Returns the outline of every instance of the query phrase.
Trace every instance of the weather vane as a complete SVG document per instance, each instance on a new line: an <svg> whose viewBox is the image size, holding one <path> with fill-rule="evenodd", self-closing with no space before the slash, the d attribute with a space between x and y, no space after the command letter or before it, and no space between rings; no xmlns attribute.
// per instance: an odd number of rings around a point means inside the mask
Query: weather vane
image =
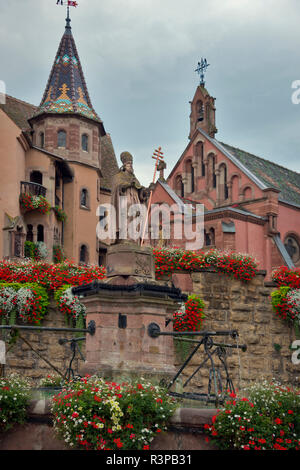
<svg viewBox="0 0 300 470"><path fill-rule="evenodd" d="M56 5L67 6L67 10L66 27L69 29L71 29L70 25L71 21L70 16L70 7L77 7L78 5L79 4L75 1L65 0L67 1L61 0L57 0L56 3Z"/></svg>
<svg viewBox="0 0 300 470"><path fill-rule="evenodd" d="M201 58L201 62L198 62L198 65L195 71L196 72L199 74L200 78L200 85L203 86L205 85L204 79L204 75L206 71L207 67L211 64L208 64L206 59Z"/></svg>

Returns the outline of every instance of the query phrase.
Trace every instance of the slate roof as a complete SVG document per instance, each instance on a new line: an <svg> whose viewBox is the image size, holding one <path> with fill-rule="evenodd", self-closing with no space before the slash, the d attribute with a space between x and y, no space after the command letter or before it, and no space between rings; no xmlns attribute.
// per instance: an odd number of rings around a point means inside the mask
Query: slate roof
<svg viewBox="0 0 300 470"><path fill-rule="evenodd" d="M224 143L220 144L241 163L263 183L266 187L270 188L270 187L278 189L280 191L279 200L295 204L300 206L300 173L290 170L275 163Z"/></svg>
<svg viewBox="0 0 300 470"><path fill-rule="evenodd" d="M6 94L6 104L0 104L0 109L2 109L13 121L21 130L26 130L30 128L28 123L28 119L34 114L37 108L36 106L20 100Z"/></svg>
<svg viewBox="0 0 300 470"><path fill-rule="evenodd" d="M100 118L95 111L92 105L89 95L76 45L72 33L70 25L70 20L67 20L67 24L59 46L42 100L36 115L44 113L67 114L74 113L102 123Z"/></svg>

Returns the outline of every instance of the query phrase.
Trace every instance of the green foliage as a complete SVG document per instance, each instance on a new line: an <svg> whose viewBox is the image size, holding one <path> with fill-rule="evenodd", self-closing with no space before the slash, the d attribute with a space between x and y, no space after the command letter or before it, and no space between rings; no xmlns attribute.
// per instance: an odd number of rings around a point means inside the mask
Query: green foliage
<svg viewBox="0 0 300 470"><path fill-rule="evenodd" d="M274 382L263 381L262 383L254 385L245 391L247 396L239 399L233 393L229 396L231 398L213 419L213 425L204 425L209 431L218 447L222 449L249 450L283 450L300 449L300 392Z"/></svg>
<svg viewBox="0 0 300 470"><path fill-rule="evenodd" d="M105 381L98 377L90 377L74 383L53 398L52 412L55 417L54 428L67 444L75 449L98 450L124 450L133 449L137 450L148 449L151 441L156 435L166 429L166 424L174 412L177 406L176 402L168 395L166 390L145 381L118 384Z"/></svg>
<svg viewBox="0 0 300 470"><path fill-rule="evenodd" d="M0 431L5 431L17 424L22 424L25 420L30 398L30 386L28 381L15 374L5 378L0 378Z"/></svg>
<svg viewBox="0 0 300 470"><path fill-rule="evenodd" d="M280 288L276 290L271 293L271 300L273 309L276 313L277 310L281 305L283 301L286 297L287 293L289 292L291 288L288 286L281 286Z"/></svg>
<svg viewBox="0 0 300 470"><path fill-rule="evenodd" d="M29 241L25 241L24 248L24 252L25 258L34 259L35 255L35 245L34 243Z"/></svg>

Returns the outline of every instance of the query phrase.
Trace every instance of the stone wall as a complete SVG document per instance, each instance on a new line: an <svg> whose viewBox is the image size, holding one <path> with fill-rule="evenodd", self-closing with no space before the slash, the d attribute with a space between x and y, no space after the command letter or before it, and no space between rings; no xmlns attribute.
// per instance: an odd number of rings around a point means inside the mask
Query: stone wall
<svg viewBox="0 0 300 470"><path fill-rule="evenodd" d="M205 311L206 317L203 324L203 329L209 331L237 329L239 334L238 343L247 345L247 351L238 353L236 349L229 350L228 363L230 374L234 382L235 387L240 388L263 377L270 378L274 377L282 382L296 385L300 383L300 365L293 365L291 358L293 352L289 347L295 339L294 329L276 316L272 309L270 297L272 291L276 289L276 285L265 282L264 274L258 274L251 282L246 284L212 271L173 275L173 281L177 288L181 286L185 292L198 294L204 301L206 305ZM208 369L204 370L200 377L199 373L191 383L196 391L202 385L207 382ZM200 363L204 355L198 352L183 375L189 376ZM235 344L235 339L221 338L228 343Z"/></svg>
<svg viewBox="0 0 300 470"><path fill-rule="evenodd" d="M271 307L270 294L277 287L265 282L264 274L258 274L248 285L212 271L173 275L173 283L187 293L195 292L204 300L206 306L205 310L206 318L202 328L206 330L218 330L237 329L239 334L238 343L247 345L247 352L229 350L227 362L235 388L240 388L262 377L275 378L289 384L299 385L300 371L300 365L293 365L291 360L292 352L290 346L295 339L295 334L293 329L275 315ZM70 342L61 346L57 341L61 338L73 338L75 333L51 332L26 332L22 331L21 336L28 340L34 349L62 372L65 372L71 358ZM18 372L37 381L48 374L55 374L54 370L19 338L17 342L7 354L7 364L5 368L5 373ZM49 311L43 322L43 326L66 327L65 322L60 313L56 311L52 303ZM207 384L209 371L207 367L196 375L187 391L203 391ZM198 352L182 375L183 379L188 377L201 362L204 353ZM78 372L84 363L81 359L76 359L73 363L73 369ZM228 338L221 338L228 343L235 344L235 340ZM81 350L85 357L85 342L81 342ZM179 368L181 360L177 359L175 368ZM171 284L169 280L161 283Z"/></svg>
<svg viewBox="0 0 300 470"><path fill-rule="evenodd" d="M69 364L72 354L69 342L61 346L58 342L60 338L70 339L74 337L74 333L70 332L42 331L32 331L20 330L20 335L30 344L27 344L19 338L12 347L6 342L6 356L5 375L12 373L18 373L31 379L36 383L43 377L46 377L48 374L59 375L54 369L41 358L45 358L48 361L58 370L64 374ZM62 328L69 327L66 323L60 312L56 310L53 300L50 305L49 310L43 321L41 326ZM72 364L72 368L77 372L81 360L75 358ZM82 352L85 357L85 341L79 343ZM78 335L84 337L86 333L82 333ZM2 334L9 335L2 330ZM31 349L29 345L33 348L36 352Z"/></svg>

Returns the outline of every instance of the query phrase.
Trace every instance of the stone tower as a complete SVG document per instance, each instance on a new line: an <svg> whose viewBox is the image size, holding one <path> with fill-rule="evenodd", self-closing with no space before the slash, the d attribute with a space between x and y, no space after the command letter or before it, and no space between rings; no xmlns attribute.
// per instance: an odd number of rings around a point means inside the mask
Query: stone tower
<svg viewBox="0 0 300 470"><path fill-rule="evenodd" d="M111 172L118 169L111 141L104 128L103 122L93 108L85 80L80 60L70 24L71 20L68 13L65 30L59 45L44 93L40 105L29 122L32 128L33 146L58 157L56 161L64 162L70 167L73 173L73 179L66 184L61 174L59 165L54 163L50 177L55 181L55 205L64 210L67 215L67 219L62 226L61 241L64 247L66 257L76 262L98 264L99 258L99 246L96 236L97 217L96 212L100 201L102 168L101 156L104 152L105 161L109 161ZM110 155L107 155L108 147Z"/></svg>
<svg viewBox="0 0 300 470"><path fill-rule="evenodd" d="M203 129L210 137L214 138L217 131L215 124L215 99L210 95L202 83L197 88L193 100L189 103L191 104L190 125L190 130L189 139L191 139L193 135L197 128Z"/></svg>

